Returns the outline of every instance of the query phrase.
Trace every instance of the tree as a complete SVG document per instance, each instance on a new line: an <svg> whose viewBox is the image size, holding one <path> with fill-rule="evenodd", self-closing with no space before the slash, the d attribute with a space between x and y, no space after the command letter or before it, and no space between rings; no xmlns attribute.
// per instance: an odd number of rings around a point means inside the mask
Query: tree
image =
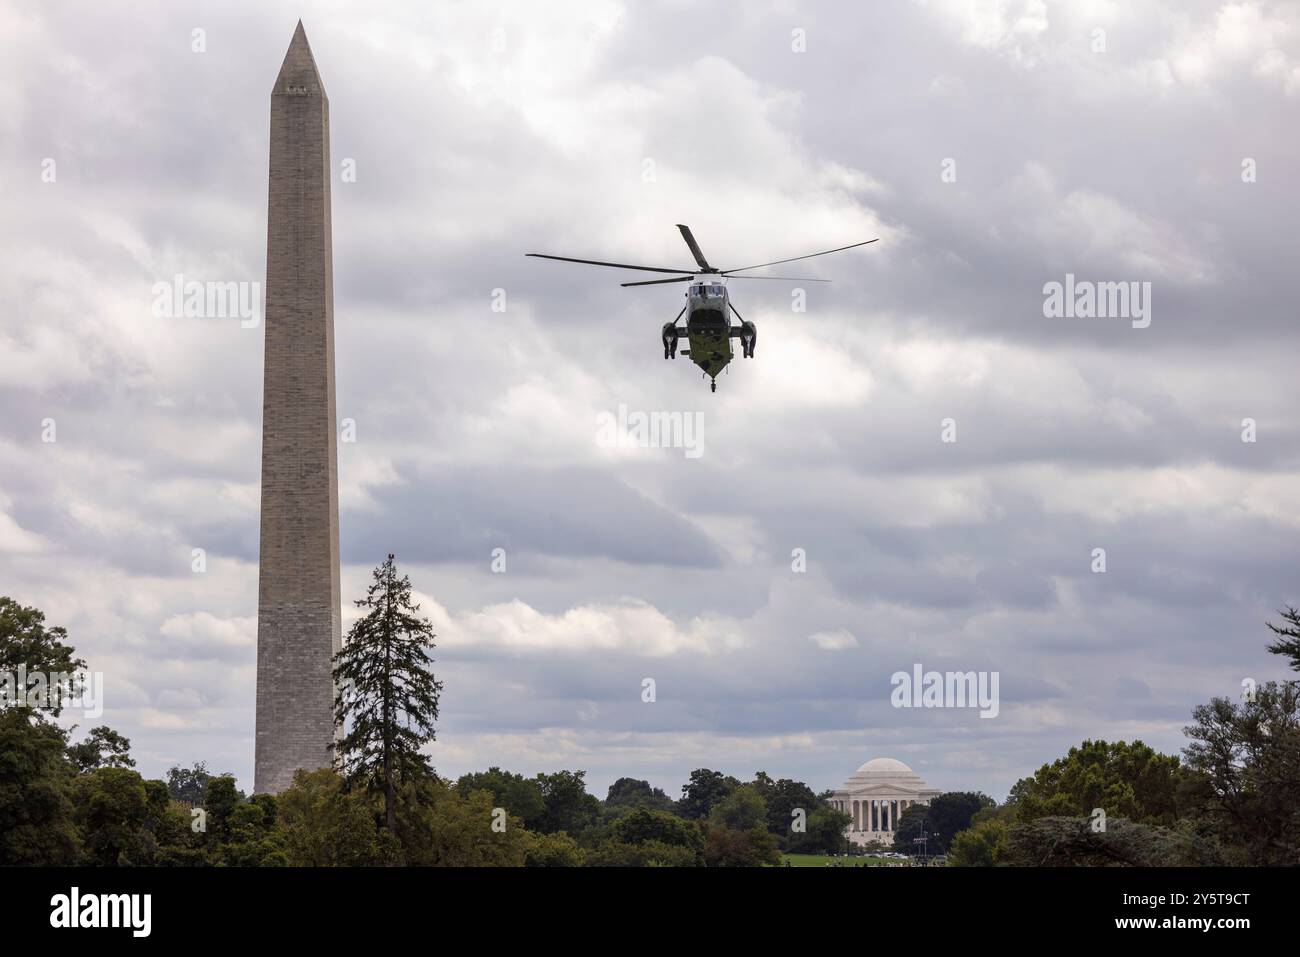
<svg viewBox="0 0 1300 957"><path fill-rule="evenodd" d="M156 866L200 866L208 863L206 836L195 832L192 827L192 810L190 805L172 798L167 783L160 780L146 780L144 784L146 792L146 813L143 838L145 849L144 855L149 864Z"/></svg>
<svg viewBox="0 0 1300 957"><path fill-rule="evenodd" d="M344 647L335 657L334 679L338 688L335 704L336 719L348 728L337 748L340 769L351 786L360 783L384 794L385 823L390 835L396 832L396 794L401 783L434 775L429 759L420 749L434 738L442 684L431 672L432 659L426 650L434 647L434 636L429 619L418 617L419 606L412 601L410 577L398 577L393 554L375 570L366 598L355 601L367 613L350 628Z"/></svg>
<svg viewBox="0 0 1300 957"><path fill-rule="evenodd" d="M929 803L926 814L926 827L932 838L926 843L929 853L946 853L954 837L971 826L973 817L981 810L995 806L995 802L985 794L978 792L946 792L935 797Z"/></svg>
<svg viewBox="0 0 1300 957"><path fill-rule="evenodd" d="M702 819L708 817L714 805L727 796L740 786L740 782L735 778L710 769L698 769L691 772L689 781L682 789L682 797L678 803L679 813L684 817L692 819Z"/></svg>
<svg viewBox="0 0 1300 957"><path fill-rule="evenodd" d="M711 867L755 866L780 863L780 853L776 838L767 828L767 808L757 786L741 785L714 805L707 820L704 851L706 864Z"/></svg>
<svg viewBox="0 0 1300 957"><path fill-rule="evenodd" d="M172 797L193 807L202 806L207 785L212 776L208 771L204 762L197 762L191 770L174 765L168 772L167 785Z"/></svg>
<svg viewBox="0 0 1300 957"><path fill-rule="evenodd" d="M409 866L468 867L522 867L533 844L529 833L518 818L501 817L489 792L480 789L464 794L435 777L404 781L402 798L398 803L398 834L405 863Z"/></svg>
<svg viewBox="0 0 1300 957"><path fill-rule="evenodd" d="M43 687L46 694L40 694L42 709L55 717L60 714L65 694L56 693L56 682L61 685L62 692L72 692L77 686L77 677L86 667L86 662L74 657L73 646L64 644L68 628L45 628L45 617L42 611L18 604L13 598L0 597L0 690L0 708L15 702L22 706L29 702L29 693L38 695ZM26 674L25 687L18 688L19 668ZM30 715L37 720L43 717L38 710ZM22 701L15 700L19 693Z"/></svg>
<svg viewBox="0 0 1300 957"><path fill-rule="evenodd" d="M670 846L687 848L697 857L702 853L704 841L700 828L695 822L688 821L668 812L639 807L613 825L613 834L617 841L629 844L641 844L656 842Z"/></svg>
<svg viewBox="0 0 1300 957"><path fill-rule="evenodd" d="M11 693L22 693L25 697L29 689L37 689L32 676L40 675L48 688L54 681L79 675L86 667L84 660L74 657L74 649L63 641L67 636L66 628L58 627L45 628L45 615L36 608L23 606L10 598L0 596L0 687L8 687ZM47 701L45 710L56 717L61 711L62 697L52 694ZM28 676L25 688L17 687L20 665ZM0 708L8 703L0 697Z"/></svg>
<svg viewBox="0 0 1300 957"><path fill-rule="evenodd" d="M703 865L704 836L699 822L686 820L672 813L647 807L622 808L623 813L610 824L588 831L583 838L586 865L596 867L634 867L657 866L690 867Z"/></svg>
<svg viewBox="0 0 1300 957"><path fill-rule="evenodd" d="M129 757L130 741L119 733L106 726L100 726L92 729L86 739L79 744L68 746L68 757L79 772L85 772L102 767L135 767L135 761Z"/></svg>
<svg viewBox="0 0 1300 957"><path fill-rule="evenodd" d="M218 844L225 842L230 836L231 819L244 798L243 793L238 789L235 778L230 774L213 777L208 781L204 796L203 807L206 813L207 834L212 841Z"/></svg>
<svg viewBox="0 0 1300 957"><path fill-rule="evenodd" d="M504 771L494 766L483 772L469 773L461 776L456 783L456 789L463 795L467 796L475 790L485 790L491 794L495 805L505 808L509 813L521 819L525 827L534 828L541 822L546 810L546 803L538 780L527 778L520 774Z"/></svg>
<svg viewBox="0 0 1300 957"><path fill-rule="evenodd" d="M706 825L705 849L704 854L706 867L752 867L780 864L780 853L775 837L765 828L755 828L745 831L710 824Z"/></svg>
<svg viewBox="0 0 1300 957"><path fill-rule="evenodd" d="M962 867L993 866L1002 862L1008 853L1008 826L1004 821L994 819L983 821L957 834L951 842L948 852L948 865Z"/></svg>
<svg viewBox="0 0 1300 957"><path fill-rule="evenodd" d="M283 846L283 835L278 828L275 797L267 794L260 794L234 808L227 821L227 840L221 851L221 863L229 866L258 867L287 866L288 858Z"/></svg>
<svg viewBox="0 0 1300 957"><path fill-rule="evenodd" d="M1256 865L1294 865L1300 858L1300 806L1295 795L1300 776L1300 682L1268 683L1239 704L1227 698L1217 698L1193 710L1194 723L1183 730L1192 741L1184 751L1192 777L1183 792L1199 811L1191 819L1202 823L1228 847L1239 849L1245 863Z"/></svg>
<svg viewBox="0 0 1300 957"><path fill-rule="evenodd" d="M1300 671L1300 609L1288 605L1281 613L1283 621L1282 625L1267 624L1271 631L1281 639L1267 647L1269 652L1287 657L1293 670Z"/></svg>
<svg viewBox="0 0 1300 957"><path fill-rule="evenodd" d="M563 832L548 835L544 834L527 833L528 843L525 861L525 867L579 867L585 864L586 854L573 838Z"/></svg>
<svg viewBox="0 0 1300 957"><path fill-rule="evenodd" d="M545 811L536 825L537 830L544 833L563 831L575 837L583 831L594 826L600 819L601 805L598 799L586 791L585 780L585 771L572 771L562 770L551 774L537 774L536 779L544 801Z"/></svg>
<svg viewBox="0 0 1300 957"><path fill-rule="evenodd" d="M929 819L930 808L924 804L915 804L903 810L895 827L892 847L894 851L912 855L920 854L920 847L913 842L925 830L929 838L926 849L929 854L942 853L934 837Z"/></svg>
<svg viewBox="0 0 1300 957"><path fill-rule="evenodd" d="M700 864L698 852L683 846L666 844L659 841L648 841L637 844L613 841L607 841L584 853L585 866L594 867L694 867Z"/></svg>
<svg viewBox="0 0 1300 957"><path fill-rule="evenodd" d="M87 855L91 863L100 866L140 865L146 863L146 846L143 838L149 807L144 781L136 771L126 768L104 767L76 778L73 790L77 821L81 828Z"/></svg>
<svg viewBox="0 0 1300 957"><path fill-rule="evenodd" d="M796 810L803 810L805 821L821 803L814 792L804 783L785 778L774 781L764 772L758 771L753 784L764 801L768 810L767 825L770 832L783 842L793 835L792 826Z"/></svg>
<svg viewBox="0 0 1300 957"><path fill-rule="evenodd" d="M1221 866L1225 862L1216 842L1201 835L1187 822L1176 828L1143 824L1120 818L1109 818L1104 830L1094 828L1087 818L1044 817L1011 825L1005 852L999 857L1016 866Z"/></svg>
<svg viewBox="0 0 1300 957"><path fill-rule="evenodd" d="M767 808L759 789L751 784L738 787L712 807L708 819L710 823L742 831L757 828L767 829Z"/></svg>
<svg viewBox="0 0 1300 957"><path fill-rule="evenodd" d="M1233 863L1257 865L1294 865L1300 858L1300 803L1296 799L1296 782L1300 780L1300 681L1271 682L1244 696L1240 704L1224 697L1193 709L1194 723L1183 730L1192 741L1184 750L1188 772L1179 797L1190 807L1189 821L1199 834L1217 840ZM1287 605L1280 625L1268 624L1269 629L1281 639L1268 646L1269 652L1289 657L1292 668L1300 671L1300 610Z"/></svg>
<svg viewBox="0 0 1300 957"><path fill-rule="evenodd" d="M605 801L606 807L635 808L646 808L671 812L674 806L673 800L661 789L652 787L647 781L624 776L615 781L609 788Z"/></svg>
<svg viewBox="0 0 1300 957"><path fill-rule="evenodd" d="M845 846L845 831L852 819L850 815L821 803L807 816L806 829L803 834L793 833L787 840L786 849L792 853L820 854L843 853Z"/></svg>
<svg viewBox="0 0 1300 957"><path fill-rule="evenodd" d="M1184 775L1178 757L1160 754L1139 741L1110 743L1090 740L1070 750L1066 757L1041 767L1032 778L1023 779L1014 786L1011 793L1017 809L1017 820L1025 822L1046 816L1090 816L1095 808L1101 808L1110 816L1151 824L1172 824L1178 818L1177 797Z"/></svg>
<svg viewBox="0 0 1300 957"><path fill-rule="evenodd" d="M341 776L334 769L324 768L311 772L295 771L293 786L276 795L286 856L289 866L321 867L326 866L376 866L392 863L401 856L389 831L376 829L374 811L369 804L370 792L363 789L346 790Z"/></svg>
<svg viewBox="0 0 1300 957"><path fill-rule="evenodd" d="M50 722L33 722L19 709L1 709L0 714L0 865L40 864L45 865L70 865L76 863L81 845L70 794L73 770L65 755L66 737L62 730Z"/></svg>

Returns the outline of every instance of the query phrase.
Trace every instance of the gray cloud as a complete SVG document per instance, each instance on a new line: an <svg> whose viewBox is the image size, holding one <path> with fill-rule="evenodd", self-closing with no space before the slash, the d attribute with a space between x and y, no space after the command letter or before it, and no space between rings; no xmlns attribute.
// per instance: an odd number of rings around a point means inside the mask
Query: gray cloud
<svg viewBox="0 0 1300 957"><path fill-rule="evenodd" d="M331 100L333 162L356 161L356 183L333 182L339 415L356 421L358 442L339 446L346 595L359 595L373 563L396 551L434 617L447 696L434 763L449 774L498 763L524 771L584 766L597 789L629 773L675 792L693 766L778 773L833 787L870 756L897 756L937 786L997 793L1085 737L1138 737L1172 752L1194 704L1278 674L1262 623L1294 595L1300 456L1294 389L1293 229L1300 142L1284 123L1300 95L1296 12L1282 3L1147 2L1100 8L1060 3L753 4L687 5L606 3L402 5L358 17L321 3L293 13L242 2L216 9L68 10L23 3L0 13L0 169L11 189L0 240L0 590L45 609L107 680L107 722L130 736L146 774L203 758L250 783L262 334L223 320L159 320L150 314L151 285L173 278L262 281L268 89L301 11ZM684 263L674 222L690 222L709 256L729 264L776 258L879 235L880 244L808 263L808 312L793 312L783 283L736 283L735 304L763 330L756 359L736 362L713 396L685 362L662 361L658 328L681 307L677 288L620 289L621 272L524 259L525 251ZM889 674L914 664L1001 672L1001 715L890 708ZM1153 283L1153 323L1044 319L1042 287L1065 276ZM703 413L705 454L599 447L595 416L619 408ZM507 549L508 573L489 571L491 548ZM658 702L640 702L645 676L657 679ZM940 420L952 417L959 441L940 442ZM208 571L191 571L191 549L207 549ZM1095 547L1107 549L1107 574L1089 568ZM1258 442L1241 442L1242 419L1257 421ZM192 29L205 29L207 52L191 53ZM57 161L57 182L41 182L43 159ZM57 421L58 442L41 442L44 420ZM792 549L806 551L808 572L792 571Z"/></svg>

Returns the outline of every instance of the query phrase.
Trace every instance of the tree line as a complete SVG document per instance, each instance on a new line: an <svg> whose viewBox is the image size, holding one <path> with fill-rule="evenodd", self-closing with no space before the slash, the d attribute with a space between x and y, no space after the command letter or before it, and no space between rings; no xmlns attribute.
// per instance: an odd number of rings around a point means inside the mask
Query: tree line
<svg viewBox="0 0 1300 957"><path fill-rule="evenodd" d="M1000 807L982 795L943 796L927 806L910 807L901 817L895 846L905 851L923 828L940 832L939 849L948 851L949 863L961 866L1294 866L1300 863L1300 680L1257 683L1245 680L1240 698L1218 697L1195 708L1184 732L1189 741L1181 757L1157 752L1142 742L1086 741L1015 784ZM1288 660L1290 670L1300 671L1300 610L1287 605L1278 624L1267 623L1274 638L1267 650ZM954 829L964 814L967 825Z"/></svg>
<svg viewBox="0 0 1300 957"><path fill-rule="evenodd" d="M779 864L783 853L854 854L845 836L850 819L804 783L757 772L749 782L703 767L692 772L677 799L635 777L619 778L602 800L589 792L581 769L526 776L495 767L451 780L437 774L424 747L435 739L441 683L432 673L434 637L392 555L378 568L335 664L336 714L345 731L327 768L296 773L292 787L277 795L241 793L232 774L211 774L204 763L170 769L165 780L147 780L135 770L128 740L107 726L93 727L81 741L56 723L62 701L53 697L44 708L5 706L0 712L0 864L79 864L109 866L755 866ZM1141 742L1087 741L1015 784L1001 806L979 792L951 792L906 810L894 835L895 851L944 855L956 866L1300 864L1300 681L1282 681L1248 689L1239 701L1221 697L1195 709L1182 759L1155 751ZM75 673L85 669L60 627L47 627L41 611L0 596L0 674ZM1270 649L1300 671L1300 610L1286 608Z"/></svg>
<svg viewBox="0 0 1300 957"><path fill-rule="evenodd" d="M392 555L378 567L334 665L336 716L344 730L329 767L296 773L292 786L279 794L243 794L232 774L211 774L204 763L172 767L165 780L148 780L136 771L129 740L108 726L93 727L80 742L55 722L64 702L56 696L44 708L6 707L0 712L0 864L195 866L751 866L778 863L782 850L816 852L837 848L849 818L830 807L804 783L759 773L748 783L709 769L695 770L676 801L644 780L620 778L602 801L588 792L583 770L564 770L527 777L494 767L450 781L437 774L424 747L435 739L441 684L432 673L434 637ZM0 597L0 673L59 674L85 670L61 627L47 627L40 611Z"/></svg>

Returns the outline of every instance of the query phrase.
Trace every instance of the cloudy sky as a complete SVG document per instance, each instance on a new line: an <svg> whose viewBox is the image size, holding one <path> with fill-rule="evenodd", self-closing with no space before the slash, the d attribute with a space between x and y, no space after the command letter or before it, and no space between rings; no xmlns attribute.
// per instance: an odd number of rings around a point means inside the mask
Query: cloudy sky
<svg viewBox="0 0 1300 957"><path fill-rule="evenodd" d="M302 16L331 102L338 409L357 429L339 452L344 595L359 597L374 566L393 550L439 631L438 670L446 685L435 763L440 771L585 769L596 794L621 775L644 777L674 794L693 767L790 776L831 788L873 756L900 758L936 787L1005 794L1014 781L1087 737L1138 739L1177 752L1193 705L1284 673L1263 625L1284 602L1300 602L1300 433L1295 420L1295 225L1300 219L1300 8L1294 3L1181 0L553 3L82 3L18 0L0 7L0 176L0 592L45 610L105 680L105 722L129 736L146 775L201 759L252 784L263 331L230 319L159 319L150 310L157 281L264 281L269 93L297 19ZM730 267L880 237L878 244L783 269L835 282L806 285L806 312L794 311L791 283L732 283L733 302L762 330L756 359L736 361L713 395L687 360L663 361L659 327L680 309L681 287L618 288L639 275L524 258L527 251L672 265L690 261L674 224L690 223L707 256ZM890 674L915 666L1000 673L1000 713L890 707ZM1078 280L1151 283L1151 321L1044 317L1044 284ZM702 414L703 450L603 447L596 422L620 408Z"/></svg>

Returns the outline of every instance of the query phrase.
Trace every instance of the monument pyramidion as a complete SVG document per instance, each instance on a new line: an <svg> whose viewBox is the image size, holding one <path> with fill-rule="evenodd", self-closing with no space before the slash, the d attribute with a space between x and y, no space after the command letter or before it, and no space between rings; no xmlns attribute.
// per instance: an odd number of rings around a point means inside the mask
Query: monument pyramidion
<svg viewBox="0 0 1300 957"><path fill-rule="evenodd" d="M340 577L333 307L329 118L328 99L303 27L299 21L271 94L265 339L256 696L255 792L277 792L289 787L296 769L313 770L331 764L330 747L338 736L333 707L332 657L341 647Z"/></svg>

